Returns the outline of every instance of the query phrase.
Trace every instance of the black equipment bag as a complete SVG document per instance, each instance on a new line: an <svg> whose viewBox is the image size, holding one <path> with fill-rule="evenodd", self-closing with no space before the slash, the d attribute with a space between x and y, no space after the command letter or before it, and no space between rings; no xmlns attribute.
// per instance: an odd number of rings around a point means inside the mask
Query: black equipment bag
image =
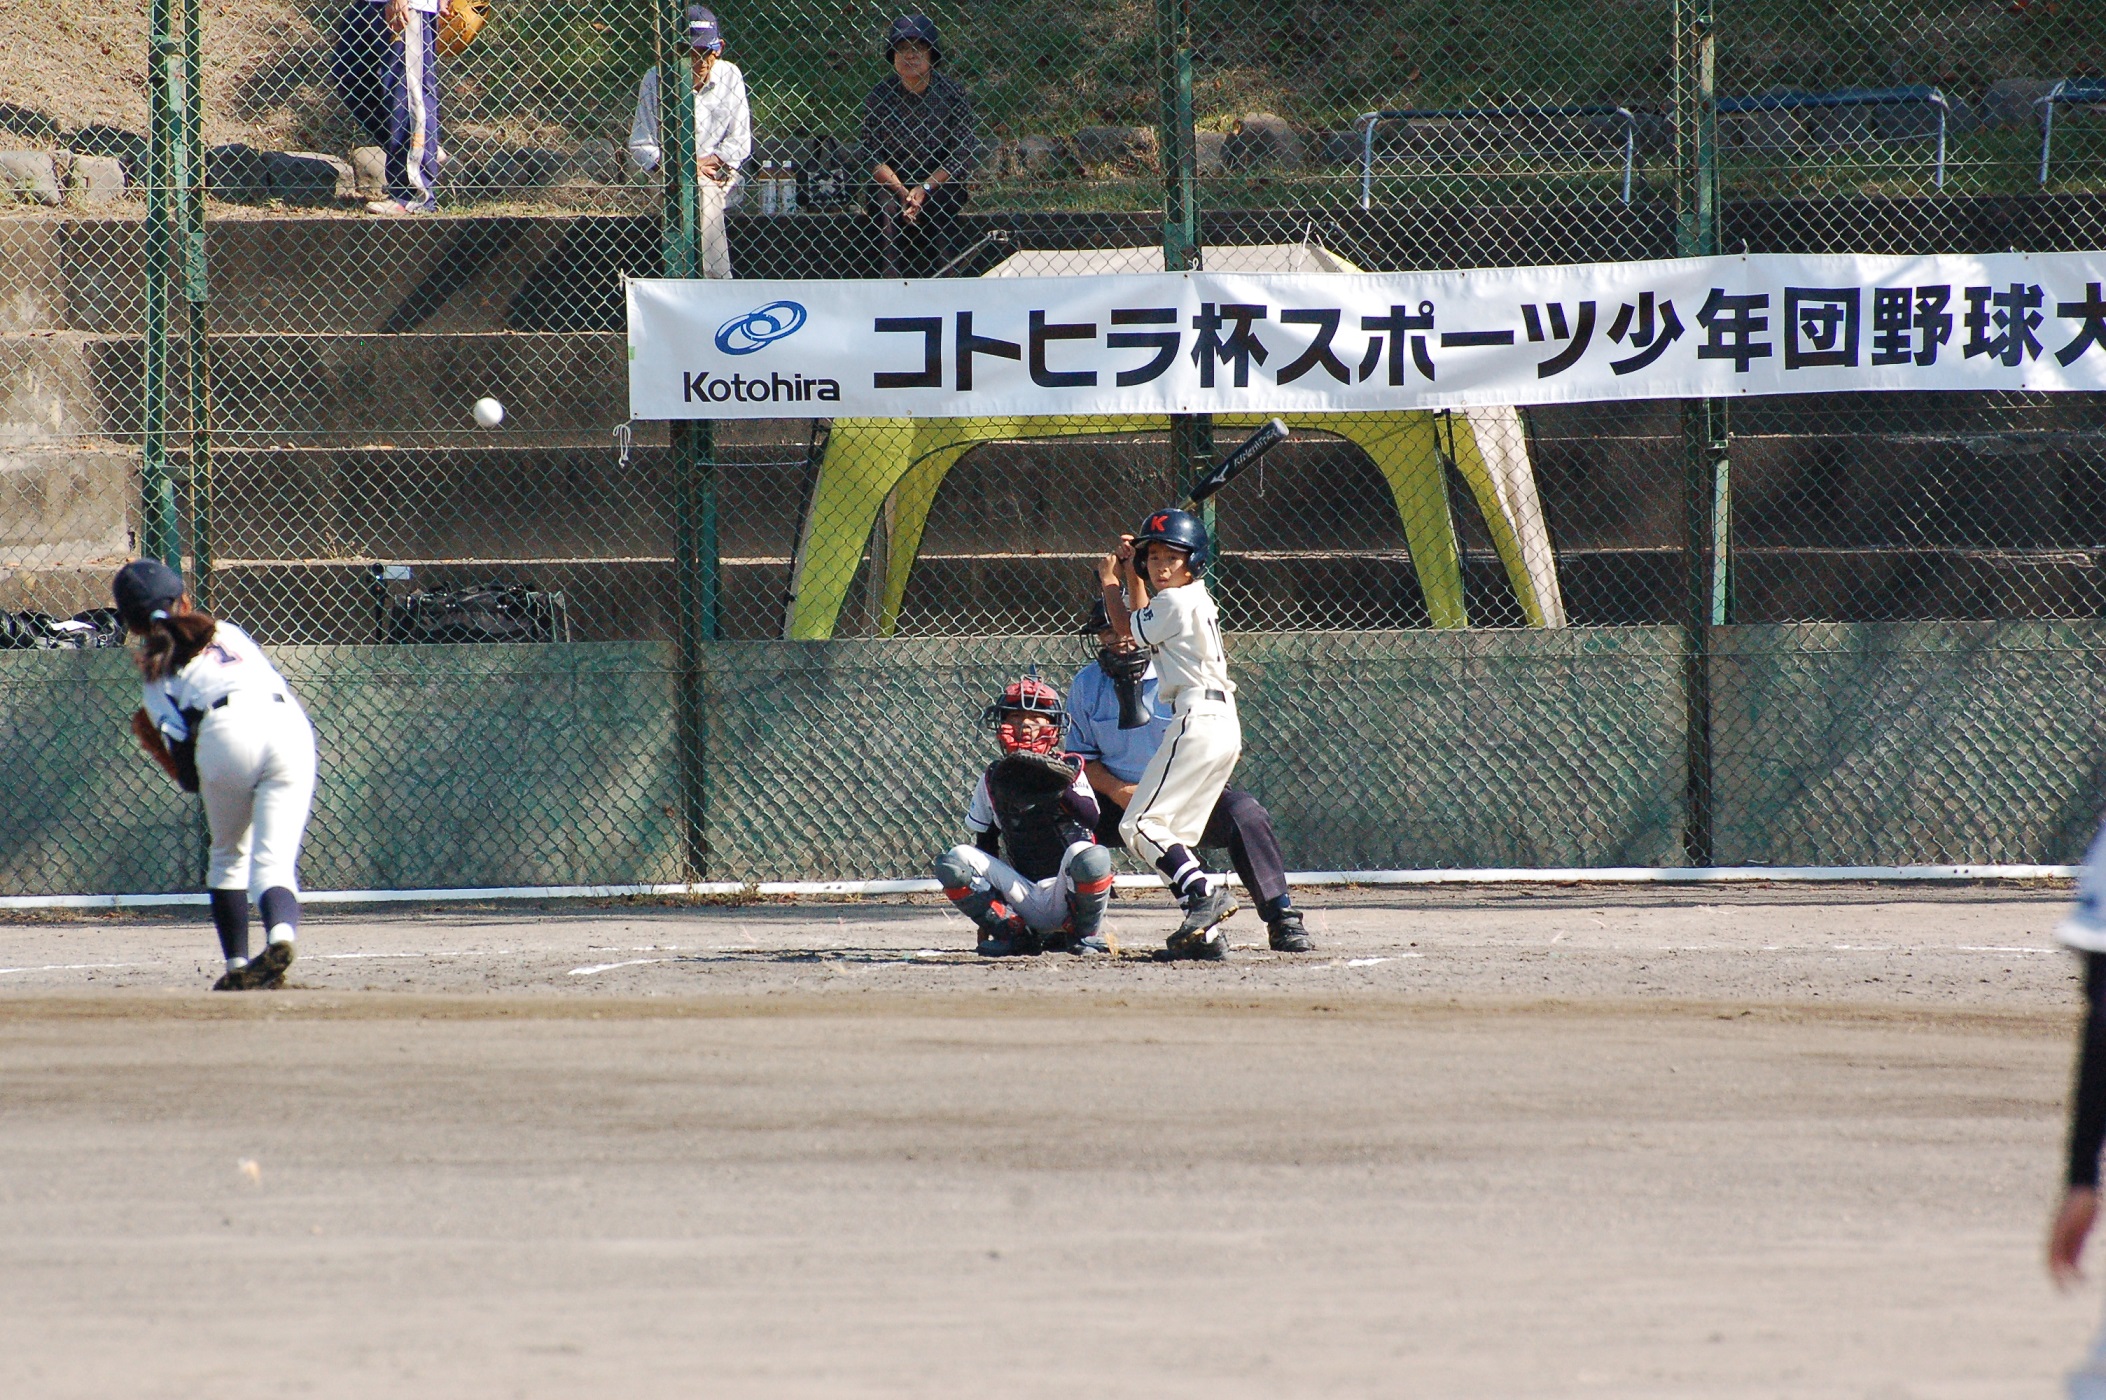
<svg viewBox="0 0 2106 1400"><path fill-rule="evenodd" d="M79 613L69 620L39 612L0 612L0 650L31 649L86 649L122 645L126 632L114 608L96 608Z"/></svg>
<svg viewBox="0 0 2106 1400"><path fill-rule="evenodd" d="M565 596L511 584L484 584L453 589L421 591L387 600L386 641L401 644L483 643L544 643L570 640Z"/></svg>

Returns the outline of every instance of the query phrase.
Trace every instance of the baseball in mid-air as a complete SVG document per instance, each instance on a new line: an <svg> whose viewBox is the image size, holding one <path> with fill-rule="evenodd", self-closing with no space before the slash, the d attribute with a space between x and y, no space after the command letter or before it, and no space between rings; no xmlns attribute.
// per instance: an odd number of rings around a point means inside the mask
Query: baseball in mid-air
<svg viewBox="0 0 2106 1400"><path fill-rule="evenodd" d="M481 427L487 429L496 427L503 421L505 414L504 406L495 398L486 396L478 399L474 404L472 410L475 421Z"/></svg>

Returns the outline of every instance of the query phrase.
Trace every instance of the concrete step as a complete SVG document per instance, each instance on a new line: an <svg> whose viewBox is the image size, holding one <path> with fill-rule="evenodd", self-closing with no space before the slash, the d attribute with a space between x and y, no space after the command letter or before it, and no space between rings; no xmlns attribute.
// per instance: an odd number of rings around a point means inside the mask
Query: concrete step
<svg viewBox="0 0 2106 1400"><path fill-rule="evenodd" d="M106 605L109 577L131 554L134 541L130 524L138 493L137 451L120 448L34 448L0 449L0 610L36 610L67 616L86 607Z"/></svg>

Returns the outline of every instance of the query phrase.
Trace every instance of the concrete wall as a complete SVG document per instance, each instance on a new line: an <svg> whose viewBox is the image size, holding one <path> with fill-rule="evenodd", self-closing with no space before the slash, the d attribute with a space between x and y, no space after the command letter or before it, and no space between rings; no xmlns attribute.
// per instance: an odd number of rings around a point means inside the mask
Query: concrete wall
<svg viewBox="0 0 2106 1400"><path fill-rule="evenodd" d="M1269 804L1296 869L1681 864L1684 658L1674 628L1231 636L1247 746L1237 779ZM1721 864L2068 863L2080 857L2106 796L2106 624L1936 624L1723 628L1714 641L1715 842ZM316 720L324 767L302 878L316 889L645 882L684 879L671 652L657 643L552 647L280 647L273 652ZM719 644L704 660L710 878L842 878L920 874L934 851L960 838L968 787L992 751L977 716L996 687L1032 663L1062 686L1086 658L1070 636L990 639ZM0 894L157 891L198 887L203 853L197 809L134 753L125 730L137 683L122 653L0 653Z"/></svg>

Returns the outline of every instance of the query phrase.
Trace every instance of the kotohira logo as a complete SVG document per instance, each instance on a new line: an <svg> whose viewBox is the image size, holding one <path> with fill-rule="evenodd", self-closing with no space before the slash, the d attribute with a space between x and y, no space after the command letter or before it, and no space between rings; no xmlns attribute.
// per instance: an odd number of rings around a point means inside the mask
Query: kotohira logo
<svg viewBox="0 0 2106 1400"><path fill-rule="evenodd" d="M793 301L783 300L768 304L725 322L715 334L714 343L721 352L736 356L754 353L771 343L786 338L800 329L807 319L806 308Z"/></svg>

